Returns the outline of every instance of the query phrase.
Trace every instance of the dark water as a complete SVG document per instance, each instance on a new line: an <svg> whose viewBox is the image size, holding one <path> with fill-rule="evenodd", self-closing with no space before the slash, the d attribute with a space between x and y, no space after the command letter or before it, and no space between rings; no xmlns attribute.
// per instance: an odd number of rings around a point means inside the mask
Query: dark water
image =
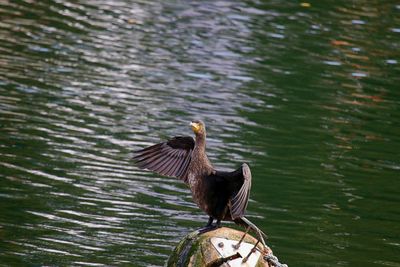
<svg viewBox="0 0 400 267"><path fill-rule="evenodd" d="M269 235L269 244L282 261L292 266L400 266L400 4L396 1L315 1L308 3L288 1L0 1L0 266L118 266L162 266L173 247L187 233L203 225L208 219L192 202L187 189L181 182L140 171L130 161L131 151L177 134L190 134L188 123L193 117L205 120L208 127L208 154L219 169L235 168L243 161L250 162L253 174L253 188L247 215Z"/></svg>

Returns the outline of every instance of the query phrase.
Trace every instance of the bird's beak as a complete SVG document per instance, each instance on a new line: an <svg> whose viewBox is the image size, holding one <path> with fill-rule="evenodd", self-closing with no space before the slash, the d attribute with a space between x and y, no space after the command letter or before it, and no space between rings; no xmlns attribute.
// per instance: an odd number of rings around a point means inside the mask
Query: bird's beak
<svg viewBox="0 0 400 267"><path fill-rule="evenodd" d="M197 130L198 132L199 126L198 124L194 122L190 122L190 125L192 129L196 134Z"/></svg>

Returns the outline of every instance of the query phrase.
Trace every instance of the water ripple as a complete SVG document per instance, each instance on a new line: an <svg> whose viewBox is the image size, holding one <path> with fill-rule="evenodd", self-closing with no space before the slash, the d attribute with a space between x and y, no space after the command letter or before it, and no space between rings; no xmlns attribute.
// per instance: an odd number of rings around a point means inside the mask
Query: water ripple
<svg viewBox="0 0 400 267"><path fill-rule="evenodd" d="M248 2L216 1L159 2L137 1L55 1L48 2L14 1L0 3L0 164L0 234L5 243L0 245L0 261L8 265L56 265L107 266L112 265L161 266L179 239L207 219L192 202L188 189L179 181L138 170L131 162L131 151L154 143L173 135L190 134L188 122L196 117L207 121L209 156L219 169L232 169L244 161L251 163L254 183L248 215L262 228L268 229L274 249L290 264L301 258L303 266L368 265L365 254L373 256L378 266L395 266L399 259L391 253L399 244L392 235L398 228L397 206L399 193L395 186L400 164L398 160L399 139L397 130L399 95L395 88L398 70L398 6L388 3L331 4L329 9L315 3ZM366 243L380 249L363 248Z"/></svg>

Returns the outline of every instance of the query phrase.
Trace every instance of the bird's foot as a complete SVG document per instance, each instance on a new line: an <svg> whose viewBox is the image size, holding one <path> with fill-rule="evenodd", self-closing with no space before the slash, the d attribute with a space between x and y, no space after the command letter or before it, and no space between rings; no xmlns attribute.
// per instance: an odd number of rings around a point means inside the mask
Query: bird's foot
<svg viewBox="0 0 400 267"><path fill-rule="evenodd" d="M204 233L212 231L218 228L218 225L216 224L212 224L210 225L206 225L206 226L201 228L197 230L199 234L204 234Z"/></svg>
<svg viewBox="0 0 400 267"><path fill-rule="evenodd" d="M210 231L217 229L221 227L221 225L220 221L218 221L214 224L210 223L210 221L209 222L206 226L199 229L198 230L199 234L203 234Z"/></svg>
<svg viewBox="0 0 400 267"><path fill-rule="evenodd" d="M205 227L208 227L212 225L214 218L210 216L207 223Z"/></svg>

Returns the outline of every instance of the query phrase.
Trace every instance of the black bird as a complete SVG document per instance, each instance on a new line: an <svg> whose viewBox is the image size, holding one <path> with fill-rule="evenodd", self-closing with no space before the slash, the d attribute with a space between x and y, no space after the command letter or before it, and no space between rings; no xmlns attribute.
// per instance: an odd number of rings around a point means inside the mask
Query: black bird
<svg viewBox="0 0 400 267"><path fill-rule="evenodd" d="M194 202L209 216L208 224L199 231L207 231L220 226L221 220L232 221L239 225L246 227L247 230L252 229L257 235L260 241L265 245L262 235L264 235L257 227L244 217L250 193L252 176L249 166L245 163L235 171L229 172L218 171L214 169L206 154L206 131L205 124L201 121L196 120L190 123L192 129L195 134L195 140L189 136L178 136L166 141L143 149L135 152L134 160L140 168L150 170L165 176L176 177L184 181L190 188ZM215 218L216 224L212 224Z"/></svg>

